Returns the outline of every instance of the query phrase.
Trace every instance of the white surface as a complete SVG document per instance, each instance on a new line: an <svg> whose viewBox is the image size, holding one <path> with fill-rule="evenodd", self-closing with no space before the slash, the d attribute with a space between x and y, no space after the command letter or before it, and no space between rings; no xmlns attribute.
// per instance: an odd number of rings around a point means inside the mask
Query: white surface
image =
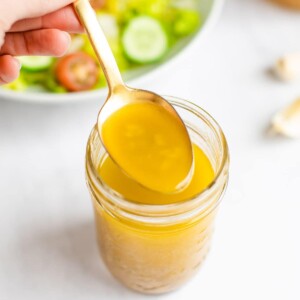
<svg viewBox="0 0 300 300"><path fill-rule="evenodd" d="M218 26L206 41L193 49L175 65L144 87L158 92L192 99L210 112L220 123L226 132L231 151L231 182L219 214L213 248L204 266L197 276L178 292L158 297L163 300L196 299L227 299L236 300L271 299L300 300L300 234L300 141L266 137L265 132L268 122L274 112L289 101L300 95L300 82L291 85L278 82L268 74L267 69L279 55L285 52L300 50L300 15L278 9L260 0L229 0ZM94 122L100 102L63 106L33 106L2 101L0 105L0 300L99 299L155 299L128 291L113 280L99 259L94 236L92 208L84 180L84 170L83 165L86 140Z"/></svg>
<svg viewBox="0 0 300 300"><path fill-rule="evenodd" d="M199 10L201 11L203 19L203 24L193 36L183 39L174 46L169 52L163 63L141 67L127 72L122 76L129 79L130 86L134 86L139 83L144 85L145 80L156 77L159 72L163 69L169 68L173 64L183 55L185 54L185 50L193 45L197 41L203 39L216 23L219 17L225 0L202 0L199 4ZM79 102L92 100L96 98L105 100L107 93L106 87L95 91L71 93L64 94L42 93L31 92L21 93L5 89L0 89L0 97L11 100L14 100L24 102L31 102L45 104L67 104L75 102Z"/></svg>

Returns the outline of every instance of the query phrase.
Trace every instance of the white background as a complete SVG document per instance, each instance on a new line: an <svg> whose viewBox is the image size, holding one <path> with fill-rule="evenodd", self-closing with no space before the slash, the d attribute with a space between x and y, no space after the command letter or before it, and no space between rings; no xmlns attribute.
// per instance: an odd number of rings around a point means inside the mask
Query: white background
<svg viewBox="0 0 300 300"><path fill-rule="evenodd" d="M261 299L300 299L300 142L266 136L266 130L270 117L280 108L300 95L300 83L288 84L277 81L267 70L282 53L300 50L300 14L285 11L260 0L228 0L219 23L205 41L192 48L170 69L165 69L153 81L144 83L143 87L161 93L191 99L206 109L220 122L227 136L231 151L231 182L220 211L212 250L204 266L197 276L179 291L158 298L162 300L173 299L228 299L232 300ZM85 144L101 103L97 101L79 104L60 106L40 106L0 101L0 300L15 299L45 300L52 299L155 299L129 291L116 283L105 269L98 255L94 234L92 208L84 179L84 164Z"/></svg>

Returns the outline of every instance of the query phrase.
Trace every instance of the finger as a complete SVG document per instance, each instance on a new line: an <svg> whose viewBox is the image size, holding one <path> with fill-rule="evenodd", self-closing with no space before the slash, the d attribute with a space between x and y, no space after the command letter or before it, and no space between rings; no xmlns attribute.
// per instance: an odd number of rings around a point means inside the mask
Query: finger
<svg viewBox="0 0 300 300"><path fill-rule="evenodd" d="M18 3L17 8L13 6L13 1L11 1L11 7L9 8L17 10L15 14L16 20L38 17L51 13L64 7L75 1L73 0L50 0L52 1L46 0L33 0L27 1L23 0Z"/></svg>
<svg viewBox="0 0 300 300"><path fill-rule="evenodd" d="M30 55L40 55L61 56L65 53L70 45L71 39L69 34L65 32L55 29L44 29L38 30L25 32L21 33L8 33L6 36L5 41L0 51L0 55L7 54L15 56Z"/></svg>
<svg viewBox="0 0 300 300"><path fill-rule="evenodd" d="M33 30L41 29L46 28L54 28L69 32L76 33L80 33L84 31L74 11L73 7L70 5L57 11L46 15L41 17L35 18L26 19L18 21L12 26L9 32L17 32Z"/></svg>
<svg viewBox="0 0 300 300"><path fill-rule="evenodd" d="M0 85L1 85L14 81L19 75L21 65L20 64L18 60L9 55L2 55L4 56L0 56Z"/></svg>

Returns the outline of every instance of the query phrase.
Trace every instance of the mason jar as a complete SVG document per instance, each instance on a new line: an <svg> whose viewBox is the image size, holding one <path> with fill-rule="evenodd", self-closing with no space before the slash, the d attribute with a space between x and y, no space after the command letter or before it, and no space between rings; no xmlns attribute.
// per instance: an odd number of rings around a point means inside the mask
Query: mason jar
<svg viewBox="0 0 300 300"><path fill-rule="evenodd" d="M192 198L171 204L142 204L127 199L105 183L100 176L97 170L107 155L99 137L96 126L92 131L87 145L86 164L87 183L91 194L95 215L97 238L101 255L107 267L115 278L131 289L144 293L163 293L174 290L183 284L194 275L202 264L209 251L217 209L228 182L229 154L226 139L220 127L214 119L205 111L191 102L171 97L165 97L175 108L184 121L188 129L192 142L200 147L208 157L215 173L215 178L207 188Z"/></svg>

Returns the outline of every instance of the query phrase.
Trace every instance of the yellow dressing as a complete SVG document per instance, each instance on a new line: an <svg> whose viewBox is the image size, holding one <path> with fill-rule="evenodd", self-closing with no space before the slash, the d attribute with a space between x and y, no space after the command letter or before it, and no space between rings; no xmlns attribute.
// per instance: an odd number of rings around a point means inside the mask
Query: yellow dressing
<svg viewBox="0 0 300 300"><path fill-rule="evenodd" d="M133 180L120 170L120 169L112 160L108 155L99 167L98 172L103 181L111 188L119 193L126 198L139 203L148 204L164 204L173 203L189 199L203 191L214 179L214 171L208 158L200 148L194 144L193 146L194 158L194 174L188 186L181 192L174 194L164 194L146 189Z"/></svg>
<svg viewBox="0 0 300 300"><path fill-rule="evenodd" d="M215 200L208 206L204 212L190 219L173 224L156 226L151 224L136 221L119 216L117 217L109 213L95 201L97 235L99 244L104 261L113 275L130 288L146 293L161 293L175 289L194 275L207 255L213 230L213 224L215 213L212 209L219 195L215 195ZM165 204L183 201L195 196L208 187L214 178L214 171L208 158L198 146L193 145L195 167L192 179L188 187L184 190L176 194L163 194L146 189L127 176L112 160L108 155L98 167L98 173L103 181L112 189L128 199L143 204ZM101 200L105 203L105 197Z"/></svg>
<svg viewBox="0 0 300 300"><path fill-rule="evenodd" d="M185 126L178 121L177 117L166 110L165 108L153 103L140 101L141 103L127 105L112 114L104 123L102 129L102 139L106 148L110 154L112 158L124 171L128 175L144 186L152 190L167 193L174 193L188 182L192 171L193 159L191 144ZM154 196L156 195L149 192L149 196ZM134 198L139 198L136 194ZM111 165L110 169L114 169Z"/></svg>

